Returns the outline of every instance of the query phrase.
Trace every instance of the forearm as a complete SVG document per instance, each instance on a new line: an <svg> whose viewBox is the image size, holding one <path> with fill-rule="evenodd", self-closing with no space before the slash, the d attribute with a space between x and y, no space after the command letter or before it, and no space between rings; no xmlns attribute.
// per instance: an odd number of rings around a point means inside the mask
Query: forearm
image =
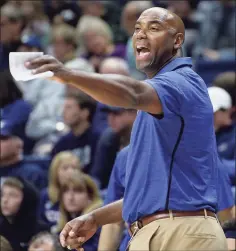
<svg viewBox="0 0 236 251"><path fill-rule="evenodd" d="M102 227L102 230L100 236L98 248L98 251L105 251L114 250L118 250L124 228L124 224L123 222L119 222L119 223L108 224L108 225Z"/></svg>
<svg viewBox="0 0 236 251"><path fill-rule="evenodd" d="M232 207L227 209L225 209L223 210L218 212L217 216L218 214L218 217L219 221L223 224L225 222L234 218L235 216L235 206Z"/></svg>
<svg viewBox="0 0 236 251"><path fill-rule="evenodd" d="M62 75L63 81L81 90L89 95L99 102L104 103L110 105L123 107L128 108L135 108L138 100L139 84L140 82L134 79L125 76L113 74L103 74L90 73L74 71L68 71L68 74Z"/></svg>
<svg viewBox="0 0 236 251"><path fill-rule="evenodd" d="M93 216L96 222L99 227L107 224L116 223L122 221L122 213L123 199L107 205L101 208L95 210L91 213Z"/></svg>

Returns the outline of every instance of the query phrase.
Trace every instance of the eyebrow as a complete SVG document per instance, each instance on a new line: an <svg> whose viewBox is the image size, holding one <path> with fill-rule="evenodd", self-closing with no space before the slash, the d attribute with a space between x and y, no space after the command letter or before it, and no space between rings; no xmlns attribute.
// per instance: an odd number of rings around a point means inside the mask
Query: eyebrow
<svg viewBox="0 0 236 251"><path fill-rule="evenodd" d="M163 26L163 22L162 22L159 20L153 20L146 22L150 25L151 24L158 24L162 26ZM137 24L140 25L141 23L142 22L138 21L136 22L136 26Z"/></svg>

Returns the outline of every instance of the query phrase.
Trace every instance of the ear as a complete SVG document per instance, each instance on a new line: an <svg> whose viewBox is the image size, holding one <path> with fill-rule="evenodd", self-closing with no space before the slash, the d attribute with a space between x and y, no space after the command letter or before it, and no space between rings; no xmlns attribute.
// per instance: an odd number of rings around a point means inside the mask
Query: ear
<svg viewBox="0 0 236 251"><path fill-rule="evenodd" d="M184 41L184 35L181 33L177 33L175 36L174 49L177 50L180 48L181 48L182 45Z"/></svg>

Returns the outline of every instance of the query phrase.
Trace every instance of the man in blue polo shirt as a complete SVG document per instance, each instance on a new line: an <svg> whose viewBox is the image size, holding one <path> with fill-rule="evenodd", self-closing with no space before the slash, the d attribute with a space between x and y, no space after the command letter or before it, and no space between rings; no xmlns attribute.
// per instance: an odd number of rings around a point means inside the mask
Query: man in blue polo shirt
<svg viewBox="0 0 236 251"><path fill-rule="evenodd" d="M129 224L132 237L128 250L227 250L227 245L223 231L215 216L217 205L218 159L213 122L213 110L205 83L191 68L191 58L180 58L176 56L184 41L185 28L181 19L173 13L165 9L159 8L152 8L143 12L137 20L133 37L133 45L135 53L137 68L147 75L148 80L143 83L125 76L92 74L72 71L67 69L53 57L45 55L30 61L25 64L34 74L50 70L66 82L68 81L100 102L110 105L139 110L132 130L126 167L125 190L124 200L118 201L68 222L61 233L60 238L62 246L79 249L84 242L93 236L99 226L121 221L122 217Z"/></svg>

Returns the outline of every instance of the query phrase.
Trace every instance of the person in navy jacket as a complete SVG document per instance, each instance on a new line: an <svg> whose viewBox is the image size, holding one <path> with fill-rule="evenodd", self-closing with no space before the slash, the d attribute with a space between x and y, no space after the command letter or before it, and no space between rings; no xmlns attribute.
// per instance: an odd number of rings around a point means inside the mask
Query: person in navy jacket
<svg viewBox="0 0 236 251"><path fill-rule="evenodd" d="M1 199L0 222L0 235L4 236L8 240L15 251L27 251L28 245L32 237L40 232L49 230L48 227L37 219L37 211L39 200L39 195L35 187L29 182L19 177L7 177L3 182L1 190Z"/></svg>
<svg viewBox="0 0 236 251"><path fill-rule="evenodd" d="M81 167L85 173L90 173L91 171L97 142L99 138L99 134L92 129L92 122L94 114L96 110L96 102L91 98L87 95L79 91L75 91L74 93L68 93L65 99L63 114L64 122L70 128L70 132L59 139L52 150L51 155L54 156L58 153L62 151L71 150L80 160Z"/></svg>
<svg viewBox="0 0 236 251"><path fill-rule="evenodd" d="M28 120L30 114L32 110L31 104L23 99L23 95L22 94L11 75L9 69L4 71L0 72L1 85L0 86L0 97L1 119L0 117L1 123L1 127L0 134L1 138L9 138L13 136L16 136L22 139L24 143L24 152L29 154L32 149L33 143L26 135L25 130L26 124Z"/></svg>
<svg viewBox="0 0 236 251"><path fill-rule="evenodd" d="M0 171L0 176L13 176L17 175L22 177L33 182L38 188L45 186L46 180L45 174L41 168L37 163L27 163L24 156L25 155L30 153L34 144L25 134L25 127L29 117L32 108L30 104L22 98L22 93L18 88L8 69L4 71L0 72L0 100L1 116L0 120L1 124L0 135L0 145L1 149L0 153L1 155L0 162L1 166Z"/></svg>

